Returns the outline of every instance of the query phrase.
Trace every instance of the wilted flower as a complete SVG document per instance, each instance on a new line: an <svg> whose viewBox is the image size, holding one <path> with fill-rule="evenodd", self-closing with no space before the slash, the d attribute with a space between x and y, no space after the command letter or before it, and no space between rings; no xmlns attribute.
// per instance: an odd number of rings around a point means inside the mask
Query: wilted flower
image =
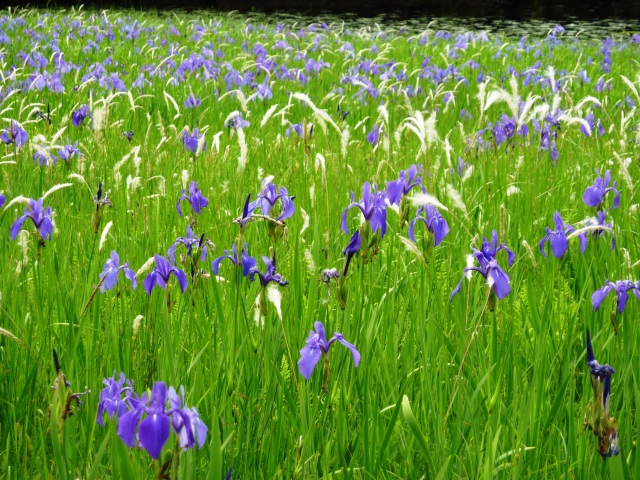
<svg viewBox="0 0 640 480"><path fill-rule="evenodd" d="M86 118L92 118L92 114L89 110L89 107L84 103L80 108L72 113L72 122L75 127L79 127L84 124Z"/></svg>
<svg viewBox="0 0 640 480"><path fill-rule="evenodd" d="M583 196L583 202L587 205L593 207L600 207L607 193L614 190L615 195L612 207L610 208L618 208L620 204L620 193L617 189L616 181L613 182L613 187L608 186L611 180L611 175L610 170L605 171L604 179L600 174L600 169L595 169L598 176L595 180L593 185L586 189Z"/></svg>
<svg viewBox="0 0 640 480"><path fill-rule="evenodd" d="M236 266L242 266L244 276L248 276L257 265L256 259L248 255L247 250L247 245L245 242L240 261L238 258L237 249L235 242L231 248L232 253L230 256L228 250L224 250L223 255L212 261L212 271L217 276L219 272L219 266L222 260L228 259Z"/></svg>
<svg viewBox="0 0 640 480"><path fill-rule="evenodd" d="M184 272L173 265L166 259L160 255L155 255L155 269L148 274L143 283L146 292L150 295L155 286L158 286L164 289L169 280L172 273L177 279L183 293L186 289L188 284L186 276Z"/></svg>
<svg viewBox="0 0 640 480"><path fill-rule="evenodd" d="M52 350L56 374L52 387L50 388L55 391L52 400L49 413L51 417L57 419L57 424L59 433L64 421L74 415L72 407L74 401L79 408L83 403L80 398L92 392L89 390L82 392L75 393L70 389L71 385L61 368L59 360L55 349Z"/></svg>
<svg viewBox="0 0 640 480"><path fill-rule="evenodd" d="M41 198L37 200L29 199L29 206L24 208L24 215L20 217L15 221L10 230L11 239L14 240L22 228L23 224L27 219L31 219L36 229L43 240L51 239L53 227L51 216L52 212L51 207L43 208L43 199Z"/></svg>
<svg viewBox="0 0 640 480"><path fill-rule="evenodd" d="M611 375L616 372L612 367L607 364L601 365L596 360L594 354L589 332L587 329L586 338L587 364L589 365L591 382L594 395L594 399L591 406L591 422L590 424L585 411L585 425L589 427L598 438L598 451L604 457L614 456L619 454L616 419L610 416Z"/></svg>
<svg viewBox="0 0 640 480"><path fill-rule="evenodd" d="M322 270L320 277L322 282L326 284L327 288L327 296L330 297L331 280L335 280L340 283L340 273L335 267L330 269L326 269Z"/></svg>
<svg viewBox="0 0 640 480"><path fill-rule="evenodd" d="M324 283L328 284L332 281L330 280L336 279L340 277L340 273L336 268L332 268L330 269L324 269L321 273L321 279Z"/></svg>
<svg viewBox="0 0 640 480"><path fill-rule="evenodd" d="M98 189L95 197L94 198L94 203L96 203L96 210L102 210L107 205L111 207L113 206L112 202L107 198L107 193L102 190L103 184L100 180Z"/></svg>
<svg viewBox="0 0 640 480"><path fill-rule="evenodd" d="M131 283L134 290L137 286L136 274L129 266L128 262L122 265L119 264L119 256L115 250L112 251L109 259L105 262L103 270L100 277L101 279L100 289L101 293L114 288L118 281L119 272L123 271L125 276Z"/></svg>
<svg viewBox="0 0 640 480"><path fill-rule="evenodd" d="M345 340L342 334L335 332L333 337L328 342L327 340L324 326L321 321L314 322L315 331L311 331L306 341L306 345L300 350L301 357L298 363L299 369L303 377L308 380L312 374L316 365L320 360L323 354L327 355L332 344L337 341L346 347L350 350L353 358L354 364L357 368L361 357L359 352L355 346Z"/></svg>
<svg viewBox="0 0 640 480"><path fill-rule="evenodd" d="M0 140L7 145L14 144L18 149L24 146L28 140L29 137L27 133L17 121L11 120L11 125L3 131L0 135Z"/></svg>
<svg viewBox="0 0 640 480"><path fill-rule="evenodd" d="M617 313L620 314L624 311L628 300L628 292L632 291L638 300L640 300L640 285L628 280L621 280L614 283L607 280L607 281L603 287L595 291L592 296L592 303L595 311L597 311L605 298L613 291L616 295Z"/></svg>
<svg viewBox="0 0 640 480"><path fill-rule="evenodd" d="M343 121L344 121L349 114L350 112L341 109L341 105L339 103L337 107L337 112L339 112L341 116Z"/></svg>
<svg viewBox="0 0 640 480"><path fill-rule="evenodd" d="M97 193L93 200L96 205L96 210L93 215L92 219L92 223L95 233L97 233L100 225L101 216L103 210L107 205L111 207L113 206L112 202L107 197L106 191L103 196L102 182L100 180Z"/></svg>
<svg viewBox="0 0 640 480"><path fill-rule="evenodd" d="M360 230L356 230L351 237L348 245L343 251L343 255L345 255L345 263L340 277L338 281L337 295L340 306L343 310L346 308L347 291L346 278L350 264L354 256L360 251L362 244L362 239Z"/></svg>
<svg viewBox="0 0 640 480"><path fill-rule="evenodd" d="M198 182L192 181L189 187L189 194L187 197L185 189L182 189L182 193L176 205L176 208L178 212L180 217L182 217L182 211L180 207L180 203L184 200L188 201L192 208L195 214L201 214L201 209L205 208L209 202L208 198L204 197L198 187Z"/></svg>
<svg viewBox="0 0 640 480"><path fill-rule="evenodd" d="M554 220L556 229L553 232L548 226L546 229L546 235L540 242L540 251L545 258L548 258L547 253L545 251L545 243L550 242L553 255L557 258L564 256L568 248L568 240L567 235L573 233L574 229L572 225L567 225L566 227L559 212L554 212ZM581 251L584 252L584 248L581 247ZM584 247L586 247L586 243L584 243Z"/></svg>
<svg viewBox="0 0 640 480"><path fill-rule="evenodd" d="M409 238L415 242L416 240L414 230L416 222L421 221L425 224L428 230L434 237L434 246L438 246L450 231L448 224L437 209L437 208L432 205L425 205L417 211L415 219L409 224L408 233Z"/></svg>

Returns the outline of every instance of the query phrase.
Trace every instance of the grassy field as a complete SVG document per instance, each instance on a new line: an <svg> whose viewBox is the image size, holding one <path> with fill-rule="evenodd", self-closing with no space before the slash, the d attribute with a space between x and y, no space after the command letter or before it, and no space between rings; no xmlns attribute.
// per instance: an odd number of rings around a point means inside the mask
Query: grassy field
<svg viewBox="0 0 640 480"><path fill-rule="evenodd" d="M636 31L600 28L596 33L541 24L527 34L440 29L437 24L313 23L232 15L20 10L0 12L1 118L0 251L0 479L51 478L402 478L406 479L511 478L640 478L637 438L640 364L638 219L640 38ZM599 364L587 353L587 330Z"/></svg>

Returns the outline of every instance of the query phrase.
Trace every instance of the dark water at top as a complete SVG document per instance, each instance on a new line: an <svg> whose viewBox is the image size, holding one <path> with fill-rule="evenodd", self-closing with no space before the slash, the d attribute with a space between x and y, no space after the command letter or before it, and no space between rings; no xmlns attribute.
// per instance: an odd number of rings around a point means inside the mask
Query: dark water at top
<svg viewBox="0 0 640 480"><path fill-rule="evenodd" d="M382 15L399 20L409 20L421 17L455 17L466 18L473 17L486 20L503 19L523 21L535 19L561 22L573 19L586 20L613 18L632 20L640 20L640 0L563 0L559 2L551 0L368 0L172 0L89 0L82 2L75 0L30 0L29 6L53 8L76 6L83 2L85 8L133 8L138 10L155 9L161 10L174 9L192 10L209 9L223 11L236 10L240 12L291 13L305 16L323 14L352 14L359 17L374 17ZM0 2L3 6L14 2Z"/></svg>
<svg viewBox="0 0 640 480"><path fill-rule="evenodd" d="M298 23L302 25L323 21L327 23L346 22L346 28L362 27L367 28L401 28L417 31L428 29L456 31L465 30L483 30L506 33L510 36L539 35L549 31L556 24L562 24L570 32L589 37L601 37L615 33L640 33L640 0L587 0L583 1L565 0L561 3L550 0L493 0L313 0L94 0L82 2L85 9L131 9L139 11L157 11L160 15L184 12L206 15L225 12L237 12L249 21ZM79 0L31 0L28 6L42 8L62 8L77 7Z"/></svg>

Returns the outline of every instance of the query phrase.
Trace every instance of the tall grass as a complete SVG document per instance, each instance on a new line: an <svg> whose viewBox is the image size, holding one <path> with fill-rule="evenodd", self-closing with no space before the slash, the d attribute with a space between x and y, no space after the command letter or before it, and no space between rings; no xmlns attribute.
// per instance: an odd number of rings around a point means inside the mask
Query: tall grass
<svg viewBox="0 0 640 480"><path fill-rule="evenodd" d="M2 45L2 118L18 120L31 136L27 147L3 147L1 188L9 201L18 196L37 198L56 185L70 183L44 199L54 212L54 234L42 249L29 223L16 241L9 239L9 229L24 207L18 202L0 212L0 379L0 478L155 478L158 466L143 449L128 449L117 436L115 419L95 424L102 379L122 370L140 393L159 381L185 386L188 404L196 406L210 431L205 448L183 451L171 474L178 478L222 478L231 465L234 478L637 478L640 473L636 443L640 395L635 367L639 364L639 306L633 295L613 334L610 299L595 313L589 298L606 280L636 279L640 252L637 241L638 114L625 98L638 102L638 44L630 34L614 32L611 72L601 71L602 30L589 39L570 29L564 36L548 37L543 25L522 41L507 32L474 38L465 50L431 26L424 31L335 22L327 27L287 23L283 32L269 19L248 20L236 15L158 15L150 12L4 11L0 31L10 40ZM429 248L429 238L410 249L397 215L388 208L388 231L373 261L351 263L345 310L319 278L323 268L343 268L342 251L350 239L340 229L341 213L366 180L383 186L416 161L424 165L427 192L444 205L451 233L438 248ZM288 286L280 287L282 316L271 302L264 320L255 314L260 289L223 262L217 279L209 263L237 240L239 216L247 194L256 194L268 174L295 196L296 212L277 241L269 239L267 222L251 222L243 233L251 254L259 258L273 248ZM94 293L111 249L136 270L183 235L189 222L216 245L183 295L175 283L168 294L158 289L147 295L141 285L134 291L121 277L116 290ZM610 169L622 193L621 208L609 212L618 245L612 251L609 234L591 239L583 255L575 238L564 259L544 259L536 246L558 210L568 224L595 215L580 199L595 177L595 168ZM621 455L604 461L597 452L596 440L582 422L592 396L583 338L589 327L598 360L614 367L610 412L617 417ZM490 312L482 277L463 282L462 293L451 302L448 297L462 276L467 254L495 229L518 256L510 270L512 292ZM331 349L327 390L319 371L307 382L297 371L298 352L317 319L356 345L363 357L356 369L347 350ZM503 115L519 114L532 132L496 147L488 131L481 149L475 133ZM52 349L56 350L72 392L91 391L64 421L57 420ZM64 93L22 86L32 73L55 72L53 43L77 69L63 73ZM211 201L201 215L179 217L174 204L193 179ZM309 75L307 82L279 78L255 66L255 44L268 48L268 58ZM35 148L49 148L54 155L67 140L78 143L83 156L48 167L33 164ZM533 124L562 109L556 142L560 158L552 162ZM251 101L252 87L226 86L225 75L233 68L271 86L273 99ZM395 61L398 77L367 73L378 91L372 96L359 80L340 82L368 60L380 67ZM118 72L129 92L117 92L82 76L109 56L108 72ZM217 77L200 68L171 80L190 54L216 52ZM207 148L193 155L181 144L184 128L204 130ZM423 75L425 58L442 69L453 64L466 79L451 75L438 82ZM104 208L97 232L92 223L99 181L114 206ZM585 138L578 125L592 110L607 132ZM72 126L71 113L85 103L91 107L93 128ZM252 124L240 133L223 125L235 109ZM46 67L34 67L19 54L33 49L49 61ZM365 138L375 123L382 126L381 142L374 148ZM305 73L306 59L323 59L331 67ZM181 104L191 90L203 103L189 110ZM306 134L285 136L288 125L301 122ZM173 435L165 448L164 459L179 450ZM97 34L108 35L95 49L83 50ZM177 261L189 274L186 250L178 250ZM142 71L149 82L140 90L132 86ZM34 114L49 107L52 125ZM131 26L142 29L136 39L125 38ZM458 157L472 167L458 176ZM576 77L583 67L592 81L586 84ZM275 41L286 40L291 48L278 51ZM611 89L593 90L600 77ZM134 130L130 143L121 132ZM348 40L354 53L339 47ZM475 81L481 71L488 83Z"/></svg>

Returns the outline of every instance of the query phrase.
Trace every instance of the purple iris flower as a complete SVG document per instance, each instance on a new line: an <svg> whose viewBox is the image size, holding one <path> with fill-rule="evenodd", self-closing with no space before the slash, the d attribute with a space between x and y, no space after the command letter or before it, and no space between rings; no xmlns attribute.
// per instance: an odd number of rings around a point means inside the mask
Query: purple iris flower
<svg viewBox="0 0 640 480"><path fill-rule="evenodd" d="M243 114L239 113L236 115L231 119L226 122L225 123L225 127L229 128L233 128L235 130L246 128L250 126L250 122L249 121L242 118L242 115Z"/></svg>
<svg viewBox="0 0 640 480"><path fill-rule="evenodd" d="M372 129L367 135L366 138L369 143L374 147L377 143L379 139L380 131L380 126L376 124Z"/></svg>
<svg viewBox="0 0 640 480"><path fill-rule="evenodd" d="M141 447L145 449L153 459L157 460L169 437L172 425L174 430L180 437L181 446L191 448L196 440L204 442L202 438L202 432L195 432L191 425L202 428L203 423L193 420L185 410L176 405L181 402L174 390L168 392L165 382L156 382L153 386L151 396L147 399L146 393L140 398L127 397L130 410L118 419L118 434L125 444L130 447L134 447L137 439ZM199 419L198 413L194 410L189 412ZM167 399L171 405L167 410ZM203 436L206 437L206 429Z"/></svg>
<svg viewBox="0 0 640 480"><path fill-rule="evenodd" d="M184 107L187 109L196 108L200 106L201 102L200 98L195 97L193 93L191 92L184 102Z"/></svg>
<svg viewBox="0 0 640 480"><path fill-rule="evenodd" d="M163 257L155 254L155 259L156 267L147 276L143 283L146 291L149 296L156 285L164 289L169 280L172 273L177 278L183 294L187 287L187 278L184 272L173 265L169 261Z"/></svg>
<svg viewBox="0 0 640 480"><path fill-rule="evenodd" d="M207 259L208 251L207 246L212 242L204 239L204 233L202 237L195 236L191 225L187 225L186 236L184 237L178 237L173 245L167 250L167 257L171 263L175 264L175 254L178 246L182 244L187 248L188 256L192 257L194 247L195 248L200 248L201 252L200 261L203 262Z"/></svg>
<svg viewBox="0 0 640 480"><path fill-rule="evenodd" d="M597 177L594 182L594 184L586 189L583 195L583 202L587 205L593 207L599 207L602 203L607 193L613 191L615 194L613 205L611 208L618 208L620 204L620 193L617 189L617 183L615 180L612 187L608 186L611 180L611 174L609 169L605 173L604 178L600 175L600 170L596 168Z"/></svg>
<svg viewBox="0 0 640 480"><path fill-rule="evenodd" d="M504 244L498 245L498 233L494 230L492 234L492 240L491 242L484 238L483 244L481 250L473 248L473 252L470 258L478 263L479 267L473 266L469 266L464 269L464 274L470 278L471 273L475 271L481 274L486 280L488 285L495 294L498 299L504 299L510 292L510 278L506 272L500 267L495 257L500 250L506 250L508 257L508 265L511 267L515 259L515 254ZM450 296L450 302L457 293L458 295L465 277L463 275L462 279L452 292Z"/></svg>
<svg viewBox="0 0 640 480"><path fill-rule="evenodd" d="M100 277L101 281L100 289L101 293L114 288L118 282L119 272L123 270L125 277L132 283L132 289L137 288L137 282L135 273L129 266L128 262L120 266L120 261L119 256L115 250L112 251L109 259L105 262L103 270Z"/></svg>
<svg viewBox="0 0 640 480"><path fill-rule="evenodd" d="M282 286L288 285L288 281L283 278L281 274L276 272L276 264L275 253L272 259L263 255L262 260L266 267L264 275L255 265L251 270L248 275L250 281L254 281L254 275L257 275L263 289L271 282L275 282Z"/></svg>
<svg viewBox="0 0 640 480"><path fill-rule="evenodd" d="M258 98L263 101L266 99L270 100L273 96L271 87L265 83L262 83L257 86L256 92L257 98Z"/></svg>
<svg viewBox="0 0 640 480"><path fill-rule="evenodd" d="M330 283L332 279L336 279L340 277L340 273L336 268L333 268L329 269L324 269L321 273L321 279L323 283L329 284Z"/></svg>
<svg viewBox="0 0 640 480"><path fill-rule="evenodd" d="M41 198L37 200L29 199L29 206L24 208L24 215L20 217L15 221L10 230L11 239L14 240L22 228L23 224L27 219L31 219L35 227L43 240L51 239L53 227L51 216L52 212L51 207L43 208L43 199Z"/></svg>
<svg viewBox="0 0 640 480"><path fill-rule="evenodd" d="M242 213L242 216L237 218L233 220L233 223L236 223L240 225L242 231L248 222L249 223L253 218L252 214L256 206L256 202L250 202L251 194L248 194L247 198L246 198Z"/></svg>
<svg viewBox="0 0 640 480"><path fill-rule="evenodd" d="M223 255L213 260L212 265L212 271L217 276L219 271L219 267L222 260L228 259L236 266L242 265L243 275L248 276L257 267L257 263L256 259L248 255L247 250L247 245L245 242L240 261L238 258L237 249L235 242L231 248L231 256L228 250L224 250Z"/></svg>
<svg viewBox="0 0 640 480"><path fill-rule="evenodd" d="M324 326L321 321L314 322L315 331L312 330L306 340L306 344L300 351L301 357L298 363L300 372L304 378L308 380L312 374L317 364L320 360L323 354L327 355L332 344L337 341L346 347L350 350L353 358L354 364L357 368L361 357L359 352L355 346L345 340L342 334L335 332L333 337L328 342L327 340Z"/></svg>
<svg viewBox="0 0 640 480"><path fill-rule="evenodd" d="M183 200L188 201L191 206L193 210L196 214L200 214L202 209L206 207L209 202L208 198L204 197L198 187L198 182L192 181L189 186L189 196L186 195L185 189L182 189L182 193L176 205L176 208L181 218L183 214L180 205Z"/></svg>
<svg viewBox="0 0 640 480"><path fill-rule="evenodd" d="M616 295L617 313L620 314L624 311L628 300L628 292L632 291L638 300L640 300L640 285L628 280L622 280L614 282L607 281L603 287L595 291L592 296L592 303L595 311L597 311L605 298L613 291Z"/></svg>
<svg viewBox="0 0 640 480"><path fill-rule="evenodd" d="M182 141L187 151L188 152L197 153L199 144L204 134L200 134L196 126L191 134L189 132L187 128L183 133ZM202 151L206 151L206 140L203 143Z"/></svg>
<svg viewBox="0 0 640 480"><path fill-rule="evenodd" d="M454 172L457 172L457 175L461 177L463 176L466 170L466 169L470 167L469 163L465 162L464 162L463 158L459 156L458 158L458 162L457 169L451 168L450 173L453 178Z"/></svg>
<svg viewBox="0 0 640 480"><path fill-rule="evenodd" d="M593 425L590 425L592 431L598 438L598 450L602 457L607 457L614 456L619 454L618 439L616 422L615 418L610 416L611 376L616 372L610 365L606 364L601 365L595 358L589 331L587 328L586 337L586 350L587 364L590 370L590 376L592 387L594 394L594 403L591 409Z"/></svg>
<svg viewBox="0 0 640 480"><path fill-rule="evenodd" d="M175 390L171 385L168 392L168 397L171 408L182 413L181 415L172 415L172 424L174 431L178 433L181 448L190 448L197 442L198 448L202 448L206 440L208 428L202 421L196 407L187 407L184 398L184 388L180 385L180 395ZM190 430L192 433L192 438L189 437L188 428L183 428L185 421L189 423Z"/></svg>
<svg viewBox="0 0 640 480"><path fill-rule="evenodd" d="M298 137L302 137L303 131L303 124L301 121L300 123L294 124L290 124L285 133L286 137L290 137L292 131L294 131L297 133Z"/></svg>
<svg viewBox="0 0 640 480"><path fill-rule="evenodd" d="M28 140L29 137L27 133L17 121L11 120L11 126L5 129L0 135L0 140L7 145L11 144L15 144L16 148L20 148L24 146Z"/></svg>
<svg viewBox="0 0 640 480"><path fill-rule="evenodd" d="M409 238L415 242L416 242L414 230L416 222L421 221L425 224L429 232L434 235L434 245L438 246L450 231L448 224L437 209L437 208L432 205L426 205L417 210L416 217L409 225L408 234Z"/></svg>
<svg viewBox="0 0 640 480"><path fill-rule="evenodd" d="M134 134L134 131L132 130L127 131L123 130L122 133L123 137L124 136L130 143L132 139Z"/></svg>
<svg viewBox="0 0 640 480"><path fill-rule="evenodd" d="M68 161L77 155L78 156L82 156L82 154L78 148L78 140L72 145L67 138L67 144L62 147L58 152L59 157L63 160Z"/></svg>
<svg viewBox="0 0 640 480"><path fill-rule="evenodd" d="M86 118L92 118L92 114L89 110L89 107L84 103L80 108L72 113L72 122L75 127L79 127L84 124Z"/></svg>
<svg viewBox="0 0 640 480"><path fill-rule="evenodd" d="M592 231L591 235L595 237L601 237L608 231L612 231L612 224L607 222L606 221L607 210L601 210L596 213L596 219L591 218L586 221L586 226L600 227L602 228L596 228ZM587 236L585 232L580 235L581 247L581 251L585 250L587 243ZM611 249L613 250L616 244L615 237L612 232L612 244Z"/></svg>
<svg viewBox="0 0 640 480"><path fill-rule="evenodd" d="M275 219L278 221L282 221L291 217L295 212L294 196L289 196L286 187L281 187L277 188L276 185L270 182L266 184L263 180L262 188L255 201L248 206L249 210L253 212L257 206L259 207L263 215L270 216L271 210L279 199L281 203L281 214Z"/></svg>
<svg viewBox="0 0 640 480"><path fill-rule="evenodd" d="M50 155L52 154L47 155L37 149L34 153L33 158L33 162L41 166L49 166L49 161L51 161L51 165L56 165L58 158L54 155Z"/></svg>
<svg viewBox="0 0 640 480"><path fill-rule="evenodd" d="M491 130L497 147L503 143L513 138L516 132L516 119L503 114L500 120L497 121Z"/></svg>
<svg viewBox="0 0 640 480"><path fill-rule="evenodd" d="M590 83L591 80L588 75L585 69L581 69L578 75L579 78L582 83Z"/></svg>
<svg viewBox="0 0 640 480"><path fill-rule="evenodd" d="M6 196L4 194L0 193L0 207L2 207L6 201Z"/></svg>
<svg viewBox="0 0 640 480"><path fill-rule="evenodd" d="M358 253L361 247L362 242L360 230L356 230L352 236L349 243L345 249L343 250L343 254L347 257L344 268L342 274L343 280L346 276L350 263L354 255Z"/></svg>
<svg viewBox="0 0 640 480"><path fill-rule="evenodd" d="M568 248L568 240L567 235L572 233L574 230L573 226L569 224L566 227L559 212L554 212L554 220L556 229L553 232L548 226L546 229L546 235L540 242L540 251L545 258L548 258L545 248L545 243L550 242L553 255L557 258L564 256ZM584 253L584 248L581 248L581 252ZM586 242L583 246L586 247Z"/></svg>
<svg viewBox="0 0 640 480"><path fill-rule="evenodd" d="M596 121L593 113L589 113L585 119L590 128L588 128L583 124L580 125L580 129L582 133L583 133L585 137L590 137L594 131L597 126L599 136L603 136L605 132L604 128L601 124L599 119Z"/></svg>
<svg viewBox="0 0 640 480"><path fill-rule="evenodd" d="M485 236L483 239L483 243L482 247L481 252L485 260L494 259L499 251L503 250L507 252L508 264L510 268L512 266L515 259L515 253L510 249L503 243L498 245L498 234L496 230L493 230L492 235L492 239L490 242Z"/></svg>
<svg viewBox="0 0 640 480"><path fill-rule="evenodd" d="M412 188L417 187L423 191L423 194L426 190L422 183L422 165L412 164L407 170L401 171L398 179L387 183L386 186L386 196L391 204L400 205L402 197L408 195L408 194Z"/></svg>
<svg viewBox="0 0 640 480"><path fill-rule="evenodd" d="M366 220L370 225L372 233L380 229L381 239L386 234L386 215L385 194L377 191L377 185L374 184L372 193L370 182L365 182L363 186L363 191L362 198L359 202L355 203L355 196L353 190L351 193L351 204L343 211L341 227L345 234L349 234L347 222L347 214L349 209L356 207L360 210Z"/></svg>
<svg viewBox="0 0 640 480"><path fill-rule="evenodd" d="M125 374L121 371L119 381L115 380L116 371L112 377L103 379L103 383L105 387L100 394L100 399L96 421L102 428L104 425L103 415L105 411L112 420L115 416L118 419L127 412L127 405L122 396L123 393L130 394L131 388L130 382L125 378ZM128 386L123 388L126 381Z"/></svg>

